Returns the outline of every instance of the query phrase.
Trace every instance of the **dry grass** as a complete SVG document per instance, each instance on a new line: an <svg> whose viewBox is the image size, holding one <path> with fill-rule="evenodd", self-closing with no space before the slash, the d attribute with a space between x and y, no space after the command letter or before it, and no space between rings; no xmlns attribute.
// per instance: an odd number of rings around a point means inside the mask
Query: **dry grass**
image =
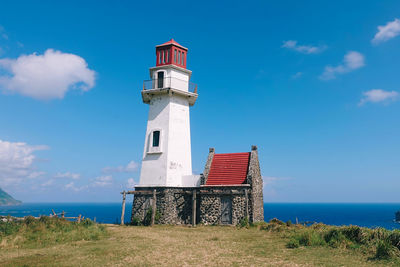
<svg viewBox="0 0 400 267"><path fill-rule="evenodd" d="M257 230L257 228L211 227L200 226L195 228L171 226L139 227L108 225L107 229L109 233L108 237L95 241L75 241L62 244L35 249L1 248L0 253L0 265L9 266L389 266L395 266L395 263L382 261L371 261L362 252L345 249L337 249L326 247L303 247L296 249L290 249L286 248L287 239L278 233Z"/></svg>

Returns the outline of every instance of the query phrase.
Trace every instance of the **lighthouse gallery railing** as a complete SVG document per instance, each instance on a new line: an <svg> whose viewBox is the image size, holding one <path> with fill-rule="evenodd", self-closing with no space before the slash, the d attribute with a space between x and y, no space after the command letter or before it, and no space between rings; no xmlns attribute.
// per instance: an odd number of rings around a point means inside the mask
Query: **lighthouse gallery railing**
<svg viewBox="0 0 400 267"><path fill-rule="evenodd" d="M167 77L162 79L157 79L147 80L143 81L143 90L162 89L166 88L170 88L189 92L198 94L197 93L197 84L176 78L171 77Z"/></svg>

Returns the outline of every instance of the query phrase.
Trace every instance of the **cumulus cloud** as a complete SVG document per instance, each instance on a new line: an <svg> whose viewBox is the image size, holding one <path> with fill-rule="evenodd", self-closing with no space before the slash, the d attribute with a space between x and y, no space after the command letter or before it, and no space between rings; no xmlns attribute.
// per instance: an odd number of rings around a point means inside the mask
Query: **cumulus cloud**
<svg viewBox="0 0 400 267"><path fill-rule="evenodd" d="M71 182L67 184L63 187L65 188L63 189L70 190L77 192L81 191L89 187L86 185L82 186L78 187L80 186L75 186L75 183L73 182Z"/></svg>
<svg viewBox="0 0 400 267"><path fill-rule="evenodd" d="M134 188L136 183L135 182L133 178L129 178L127 181L127 187L130 188Z"/></svg>
<svg viewBox="0 0 400 267"><path fill-rule="evenodd" d="M385 42L399 35L400 33L400 20L396 18L394 21L388 22L386 25L382 26L378 26L378 31L375 35L371 42L374 44L378 44L384 42Z"/></svg>
<svg viewBox="0 0 400 267"><path fill-rule="evenodd" d="M94 186L104 187L112 184L113 180L112 176L110 175L106 175L108 176L100 176L96 178L95 179L93 183L93 187Z"/></svg>
<svg viewBox="0 0 400 267"><path fill-rule="evenodd" d="M52 49L47 49L43 55L36 54L26 55L22 55L16 59L0 59L0 68L7 73L0 76L0 87L7 93L18 93L22 95L42 100L51 99L62 99L68 91L74 89L84 91L90 90L95 84L95 72L89 68L85 60L77 55L67 53L63 53Z"/></svg>
<svg viewBox="0 0 400 267"><path fill-rule="evenodd" d="M343 63L335 67L329 66L331 65L326 66L324 71L322 75L321 74L320 79L325 80L335 79L337 74L342 74L350 72L365 66L365 56L360 53L356 51L350 51L344 56Z"/></svg>
<svg viewBox="0 0 400 267"><path fill-rule="evenodd" d="M34 166L34 162L36 158L34 154L35 151L44 150L49 148L46 146L32 146L22 142L12 142L4 141L0 140L0 185L5 186L12 184L16 184L20 183L23 179L32 179L40 176L44 174L44 172L39 172L35 171Z"/></svg>
<svg viewBox="0 0 400 267"><path fill-rule="evenodd" d="M382 103L380 102L386 103L398 100L399 96L399 93L395 91L385 91L381 89L373 89L362 93L364 94L363 95L363 96L359 103L359 106L363 105L368 102L375 103Z"/></svg>
<svg viewBox="0 0 400 267"><path fill-rule="evenodd" d="M315 54L319 53L323 51L328 47L324 46L320 46L304 45L298 45L296 40L289 40L283 42L282 48L286 48L305 54Z"/></svg>
<svg viewBox="0 0 400 267"><path fill-rule="evenodd" d="M102 169L102 172L105 173L118 173L129 172L133 172L137 170L138 166L138 165L135 161L131 160L126 166L110 167L106 167Z"/></svg>
<svg viewBox="0 0 400 267"><path fill-rule="evenodd" d="M64 178L76 180L80 178L80 174L76 173L66 172L62 173L58 173L53 177L56 178Z"/></svg>

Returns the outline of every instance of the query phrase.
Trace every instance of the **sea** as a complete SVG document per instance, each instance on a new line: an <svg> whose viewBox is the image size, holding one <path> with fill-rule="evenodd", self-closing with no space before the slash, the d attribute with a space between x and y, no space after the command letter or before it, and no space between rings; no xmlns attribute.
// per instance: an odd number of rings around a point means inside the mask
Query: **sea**
<svg viewBox="0 0 400 267"><path fill-rule="evenodd" d="M303 223L322 223L332 225L355 225L372 228L381 227L388 229L400 229L400 224L394 221L396 211L400 210L400 203L371 203L367 204L349 203L264 203L264 217L266 221L276 218L283 221L287 221ZM8 215L18 217L30 216L50 215L53 209L57 213L65 212L65 216L74 217L81 215L101 223L120 223L121 213L121 203L26 203L16 206L0 206L0 215L6 216ZM125 219L126 224L130 220L132 204L127 202L126 206Z"/></svg>

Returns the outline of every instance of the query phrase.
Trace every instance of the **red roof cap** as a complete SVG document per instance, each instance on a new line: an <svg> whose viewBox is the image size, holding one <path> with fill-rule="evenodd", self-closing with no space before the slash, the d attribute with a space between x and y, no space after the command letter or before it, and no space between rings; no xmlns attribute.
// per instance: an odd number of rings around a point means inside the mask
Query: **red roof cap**
<svg viewBox="0 0 400 267"><path fill-rule="evenodd" d="M170 45L174 45L179 47L185 50L189 50L185 47L184 47L178 43L173 39L170 40L160 45L155 46L158 47Z"/></svg>
<svg viewBox="0 0 400 267"><path fill-rule="evenodd" d="M246 181L250 157L249 151L244 153L237 153L219 154L215 154L212 161L210 171L207 180L206 185L231 185L244 184Z"/></svg>

